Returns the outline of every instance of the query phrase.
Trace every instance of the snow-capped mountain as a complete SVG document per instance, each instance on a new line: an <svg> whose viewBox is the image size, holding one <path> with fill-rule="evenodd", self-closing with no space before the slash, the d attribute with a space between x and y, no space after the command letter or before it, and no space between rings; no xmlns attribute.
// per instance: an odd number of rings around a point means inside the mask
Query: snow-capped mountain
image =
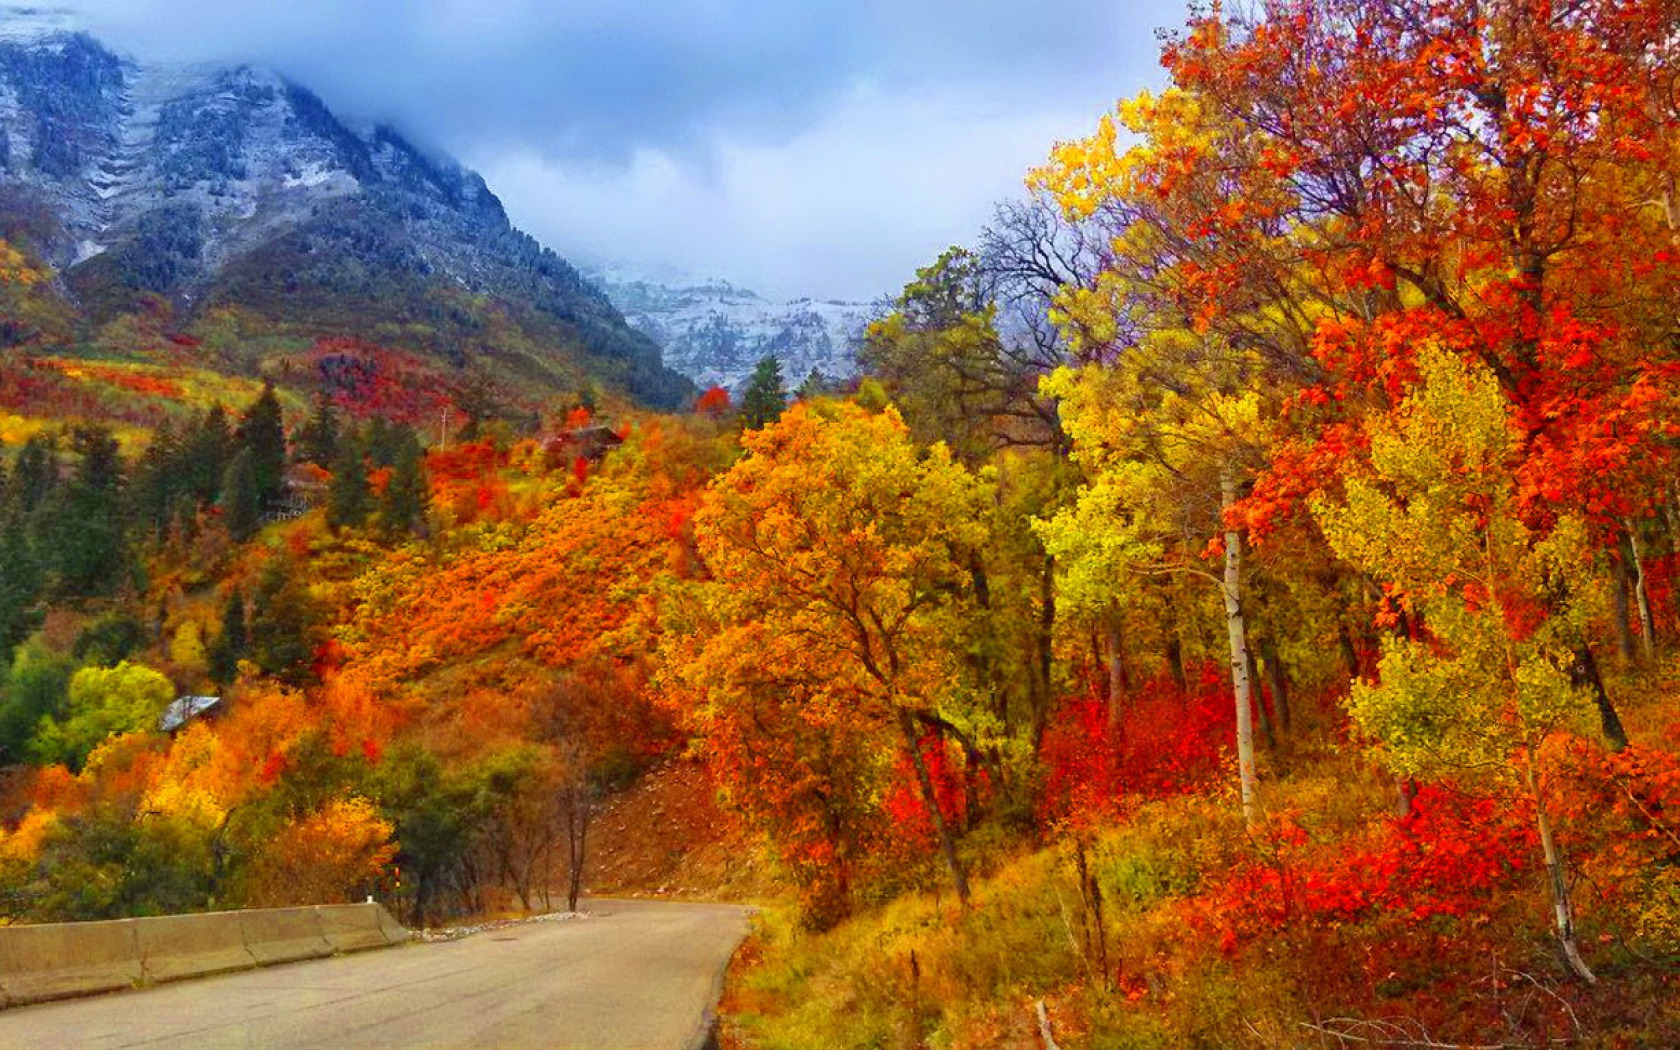
<svg viewBox="0 0 1680 1050"><path fill-rule="evenodd" d="M585 275L602 288L631 325L663 347L666 364L703 386L717 384L738 393L763 357L774 354L789 387L797 387L814 371L829 380L845 380L857 375L856 350L863 331L879 310L868 303L813 299L773 300L722 279L697 277L672 271L649 274L621 264L585 268Z"/></svg>
<svg viewBox="0 0 1680 1050"><path fill-rule="evenodd" d="M295 321L376 317L389 327L430 325L435 351L456 361L522 354L527 360L508 371L535 369L556 385L574 381L580 368L657 405L676 405L691 395L688 382L662 366L656 344L628 327L606 297L560 257L515 228L480 176L445 157L418 148L391 128L343 121L307 89L266 68L152 65L114 54L56 11L0 6L0 236L22 241L58 271L67 290L95 319L126 311L142 291L166 294L187 311L227 303ZM485 301L515 316L524 339L518 349L497 342L480 316ZM553 346L556 361L541 360L543 345Z"/></svg>

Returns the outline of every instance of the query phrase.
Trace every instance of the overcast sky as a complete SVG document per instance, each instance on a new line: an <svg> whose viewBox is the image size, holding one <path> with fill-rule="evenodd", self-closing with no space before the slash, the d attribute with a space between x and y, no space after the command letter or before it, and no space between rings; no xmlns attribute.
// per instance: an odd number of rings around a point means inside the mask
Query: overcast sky
<svg viewBox="0 0 1680 1050"><path fill-rule="evenodd" d="M315 90L344 115L383 120L481 171L517 223L565 256L668 266L731 278L773 293L865 298L893 292L945 246L971 240L997 200L1019 192L1023 175L1057 140L1084 134L1116 99L1160 82L1155 30L1183 22L1182 0L290 0L80 0L80 16L106 42L146 58L268 63Z"/></svg>

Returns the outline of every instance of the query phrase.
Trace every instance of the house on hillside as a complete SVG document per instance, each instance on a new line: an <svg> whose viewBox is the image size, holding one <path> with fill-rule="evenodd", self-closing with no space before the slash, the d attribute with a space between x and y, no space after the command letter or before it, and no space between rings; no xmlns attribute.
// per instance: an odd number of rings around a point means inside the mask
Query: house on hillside
<svg viewBox="0 0 1680 1050"><path fill-rule="evenodd" d="M183 695L171 703L160 716L158 728L160 732L173 734L189 723L201 717L208 717L220 707L221 697L211 696Z"/></svg>

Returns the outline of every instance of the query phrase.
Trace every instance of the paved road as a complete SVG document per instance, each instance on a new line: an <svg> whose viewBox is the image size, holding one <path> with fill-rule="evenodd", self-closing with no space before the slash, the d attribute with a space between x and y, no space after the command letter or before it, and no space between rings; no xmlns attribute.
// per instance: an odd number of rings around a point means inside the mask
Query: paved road
<svg viewBox="0 0 1680 1050"><path fill-rule="evenodd" d="M699 1047L724 966L747 929L747 909L730 906L596 900L586 905L589 918L512 926L451 942L413 945L97 997L0 1011L0 1048L100 1050L131 1047L160 1048L517 1048L532 1047L659 1050Z"/></svg>

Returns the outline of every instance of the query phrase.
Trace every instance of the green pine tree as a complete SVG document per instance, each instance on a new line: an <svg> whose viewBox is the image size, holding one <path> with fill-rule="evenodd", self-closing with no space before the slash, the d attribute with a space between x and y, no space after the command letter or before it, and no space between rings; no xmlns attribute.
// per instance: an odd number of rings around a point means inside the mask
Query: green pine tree
<svg viewBox="0 0 1680 1050"><path fill-rule="evenodd" d="M49 494L59 485L61 471L56 437L39 433L25 442L17 457L7 491L7 499L18 512L26 515L34 513L44 504Z"/></svg>
<svg viewBox="0 0 1680 1050"><path fill-rule="evenodd" d="M338 419L327 394L323 391L317 395L312 416L299 434L298 461L312 463L324 469L331 469L343 439Z"/></svg>
<svg viewBox="0 0 1680 1050"><path fill-rule="evenodd" d="M328 523L333 529L358 528L365 524L370 510L370 498L366 463L360 442L348 435L340 443L331 465L332 478L328 488L326 514Z"/></svg>
<svg viewBox="0 0 1680 1050"><path fill-rule="evenodd" d="M223 408L218 405L207 411L199 425L183 440L181 458L184 488L200 506L208 506L220 499L222 482L234 454L235 440Z"/></svg>
<svg viewBox="0 0 1680 1050"><path fill-rule="evenodd" d="M44 613L39 604L45 580L41 565L28 540L22 514L8 510L0 520L0 664L10 664L12 651L40 625Z"/></svg>
<svg viewBox="0 0 1680 1050"><path fill-rule="evenodd" d="M310 677L317 647L320 640L320 610L302 582L296 578L294 567L284 559L276 558L267 564L253 596L248 639L250 659L266 674L294 684L302 683Z"/></svg>
<svg viewBox="0 0 1680 1050"><path fill-rule="evenodd" d="M742 396L740 413L743 427L748 430L760 429L779 418L787 406L787 397L778 359L773 355L768 355L759 361Z"/></svg>
<svg viewBox="0 0 1680 1050"><path fill-rule="evenodd" d="M229 594L222 613L220 633L207 652L209 673L212 682L224 688L236 680L238 673L238 662L248 654L249 642L246 620L245 598L241 592L235 590Z"/></svg>
<svg viewBox="0 0 1680 1050"><path fill-rule="evenodd" d="M240 429L240 444L243 450L250 453L250 468L261 511L272 507L283 493L286 458L286 442L280 405L272 384L267 384L258 398L247 411Z"/></svg>
<svg viewBox="0 0 1680 1050"><path fill-rule="evenodd" d="M242 542L254 536L260 527L264 508L254 465L254 458L249 448L242 448L233 458L224 475L221 500L225 523L231 536L237 541Z"/></svg>
<svg viewBox="0 0 1680 1050"><path fill-rule="evenodd" d="M119 447L108 429L100 426L80 426L72 432L71 445L78 462L70 481L52 490L34 515L36 548L46 561L59 592L67 596L84 597L111 593L122 581L131 567L123 522L123 477Z"/></svg>
<svg viewBox="0 0 1680 1050"><path fill-rule="evenodd" d="M423 464L423 452L412 431L407 431L400 443L391 476L378 502L377 522L381 535L390 543L405 537L424 532L427 506L428 487Z"/></svg>

